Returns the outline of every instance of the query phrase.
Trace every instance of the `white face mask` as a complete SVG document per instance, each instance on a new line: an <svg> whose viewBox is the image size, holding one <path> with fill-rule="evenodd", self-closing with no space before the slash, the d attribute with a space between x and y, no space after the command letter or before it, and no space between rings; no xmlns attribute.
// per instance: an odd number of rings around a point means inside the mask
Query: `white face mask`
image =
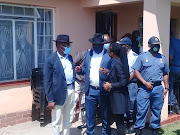
<svg viewBox="0 0 180 135"><path fill-rule="evenodd" d="M108 49L108 48L110 45L110 43L106 43L108 44L104 44L104 48L107 49Z"/></svg>

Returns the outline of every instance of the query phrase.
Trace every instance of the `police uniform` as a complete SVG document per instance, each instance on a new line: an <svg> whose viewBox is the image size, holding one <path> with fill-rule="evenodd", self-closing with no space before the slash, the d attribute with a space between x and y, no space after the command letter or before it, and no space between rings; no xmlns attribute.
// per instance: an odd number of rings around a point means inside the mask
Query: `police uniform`
<svg viewBox="0 0 180 135"><path fill-rule="evenodd" d="M150 127L152 127L154 129L158 129L160 126L160 120L161 110L164 102L163 99L163 93L164 89L161 83L162 80L163 82L163 73L168 73L169 71L168 64L166 58L162 54L158 53L157 53L156 57L152 57L154 56L149 52L151 51L146 51L148 52L141 53L133 66L134 69L138 70L143 78L146 82L152 82L154 83L153 88L152 90L148 90L142 83L139 83L138 89L137 102L137 111L136 120L134 128L139 129L143 129L145 125L146 121L147 113L148 115L149 105L151 108L151 112ZM153 42L159 42L159 39L156 37L151 37L148 43L151 44L153 44Z"/></svg>
<svg viewBox="0 0 180 135"><path fill-rule="evenodd" d="M136 107L137 91L138 91L137 80L135 77L129 84L128 87L129 95L131 103L130 110L130 111L128 115L129 119L133 121L133 123L135 122L136 112ZM132 67L134 64L138 56L136 53L131 50L130 51L127 56L128 57L128 61L129 69L130 74L132 74L134 70Z"/></svg>

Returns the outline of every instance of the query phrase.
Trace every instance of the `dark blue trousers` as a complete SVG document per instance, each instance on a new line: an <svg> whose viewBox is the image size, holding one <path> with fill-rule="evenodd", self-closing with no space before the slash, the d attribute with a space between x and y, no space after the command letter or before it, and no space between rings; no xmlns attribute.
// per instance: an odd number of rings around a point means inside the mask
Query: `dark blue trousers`
<svg viewBox="0 0 180 135"><path fill-rule="evenodd" d="M169 91L168 104L171 105L176 105L177 104L177 100L176 97L174 93L174 82L177 81L180 76L180 72L170 72L169 77L170 85L169 83L170 90Z"/></svg>
<svg viewBox="0 0 180 135"><path fill-rule="evenodd" d="M101 113L102 121L102 135L110 135L110 108L109 95L101 95L99 90L92 89L90 86L89 90L89 94L85 96L86 116L87 132L86 130L87 135L94 135L95 129L96 113L98 104L99 104Z"/></svg>
<svg viewBox="0 0 180 135"><path fill-rule="evenodd" d="M156 86L152 89L154 90L148 90L143 86L138 88L137 103L137 111L136 120L134 128L143 129L145 126L147 116L149 108L149 107L151 108L151 112L150 127L154 129L156 129L160 128L160 120L161 110L164 102L163 97L163 93L164 89L162 85L158 86Z"/></svg>
<svg viewBox="0 0 180 135"><path fill-rule="evenodd" d="M136 99L137 101L137 96L138 88L137 83L132 82L132 84L131 82L128 86L129 95L130 99L130 109L128 113L127 114L128 119L134 123L135 123L136 119L137 107L137 103Z"/></svg>

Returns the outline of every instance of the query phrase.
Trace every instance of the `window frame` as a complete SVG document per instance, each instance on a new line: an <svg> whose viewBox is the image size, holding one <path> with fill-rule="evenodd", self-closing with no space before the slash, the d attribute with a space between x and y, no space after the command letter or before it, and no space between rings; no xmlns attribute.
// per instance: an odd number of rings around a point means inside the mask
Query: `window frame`
<svg viewBox="0 0 180 135"><path fill-rule="evenodd" d="M34 56L35 54L34 60L35 68L39 67L38 66L38 50L37 37L38 39L37 30L38 30L37 27L38 22L37 19L39 17L34 17L34 20L29 20L13 19L9 18L3 19L1 17L1 20L8 20L12 21L12 25L13 47L12 52L13 50L13 67L14 75L13 80L8 80L0 81L0 85L1 87L4 86L9 86L10 83L10 85L23 84L23 82L28 83L26 82L30 82L26 80L31 80L29 78L17 79L16 62L16 49L15 32L15 22L18 21L24 21L33 22L34 26ZM38 9L51 10L52 10L52 27L51 25L52 31L51 29L52 33L52 40L55 39L55 10L54 8L42 7L36 6L31 7L37 10L38 13ZM6 4L0 3L0 5L4 5L18 7L30 7L28 6L22 5L10 4ZM52 41L52 52L55 52L55 42ZM45 27L44 25L44 29L45 31Z"/></svg>

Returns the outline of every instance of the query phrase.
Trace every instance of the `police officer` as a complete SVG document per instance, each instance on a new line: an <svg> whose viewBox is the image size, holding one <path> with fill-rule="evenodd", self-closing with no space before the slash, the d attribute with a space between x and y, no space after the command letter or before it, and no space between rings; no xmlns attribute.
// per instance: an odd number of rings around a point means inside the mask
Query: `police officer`
<svg viewBox="0 0 180 135"><path fill-rule="evenodd" d="M135 77L134 73L134 69L132 67L136 60L138 56L133 50L132 52L131 45L132 47L132 43L130 39L131 38L126 37L122 38L119 42L116 42L126 48L127 55L128 59L129 70L130 74L130 83L128 84L128 88L130 100L131 103L130 110L127 114L128 119L127 123L128 121L128 125L129 129L125 132L128 133L133 133L134 131L134 126L131 126L130 128L129 121L133 124L135 123L136 111L136 102L138 86L137 85L137 79L133 77Z"/></svg>
<svg viewBox="0 0 180 135"><path fill-rule="evenodd" d="M152 129L152 134L154 135L158 135L158 130L156 129L160 128L160 120L161 110L164 102L163 100L169 88L168 79L168 74L169 70L166 58L162 54L158 53L160 48L160 42L158 38L153 36L149 39L148 43L150 48L150 50L146 52L140 54L135 63L133 66L135 74L135 75L139 81L138 84L137 106L137 111L136 120L134 128L136 129L136 135L142 135L142 130L144 127L146 122L146 118L148 113L149 107L150 105L151 111L151 115L150 126ZM160 81L164 81L165 88L164 89Z"/></svg>

